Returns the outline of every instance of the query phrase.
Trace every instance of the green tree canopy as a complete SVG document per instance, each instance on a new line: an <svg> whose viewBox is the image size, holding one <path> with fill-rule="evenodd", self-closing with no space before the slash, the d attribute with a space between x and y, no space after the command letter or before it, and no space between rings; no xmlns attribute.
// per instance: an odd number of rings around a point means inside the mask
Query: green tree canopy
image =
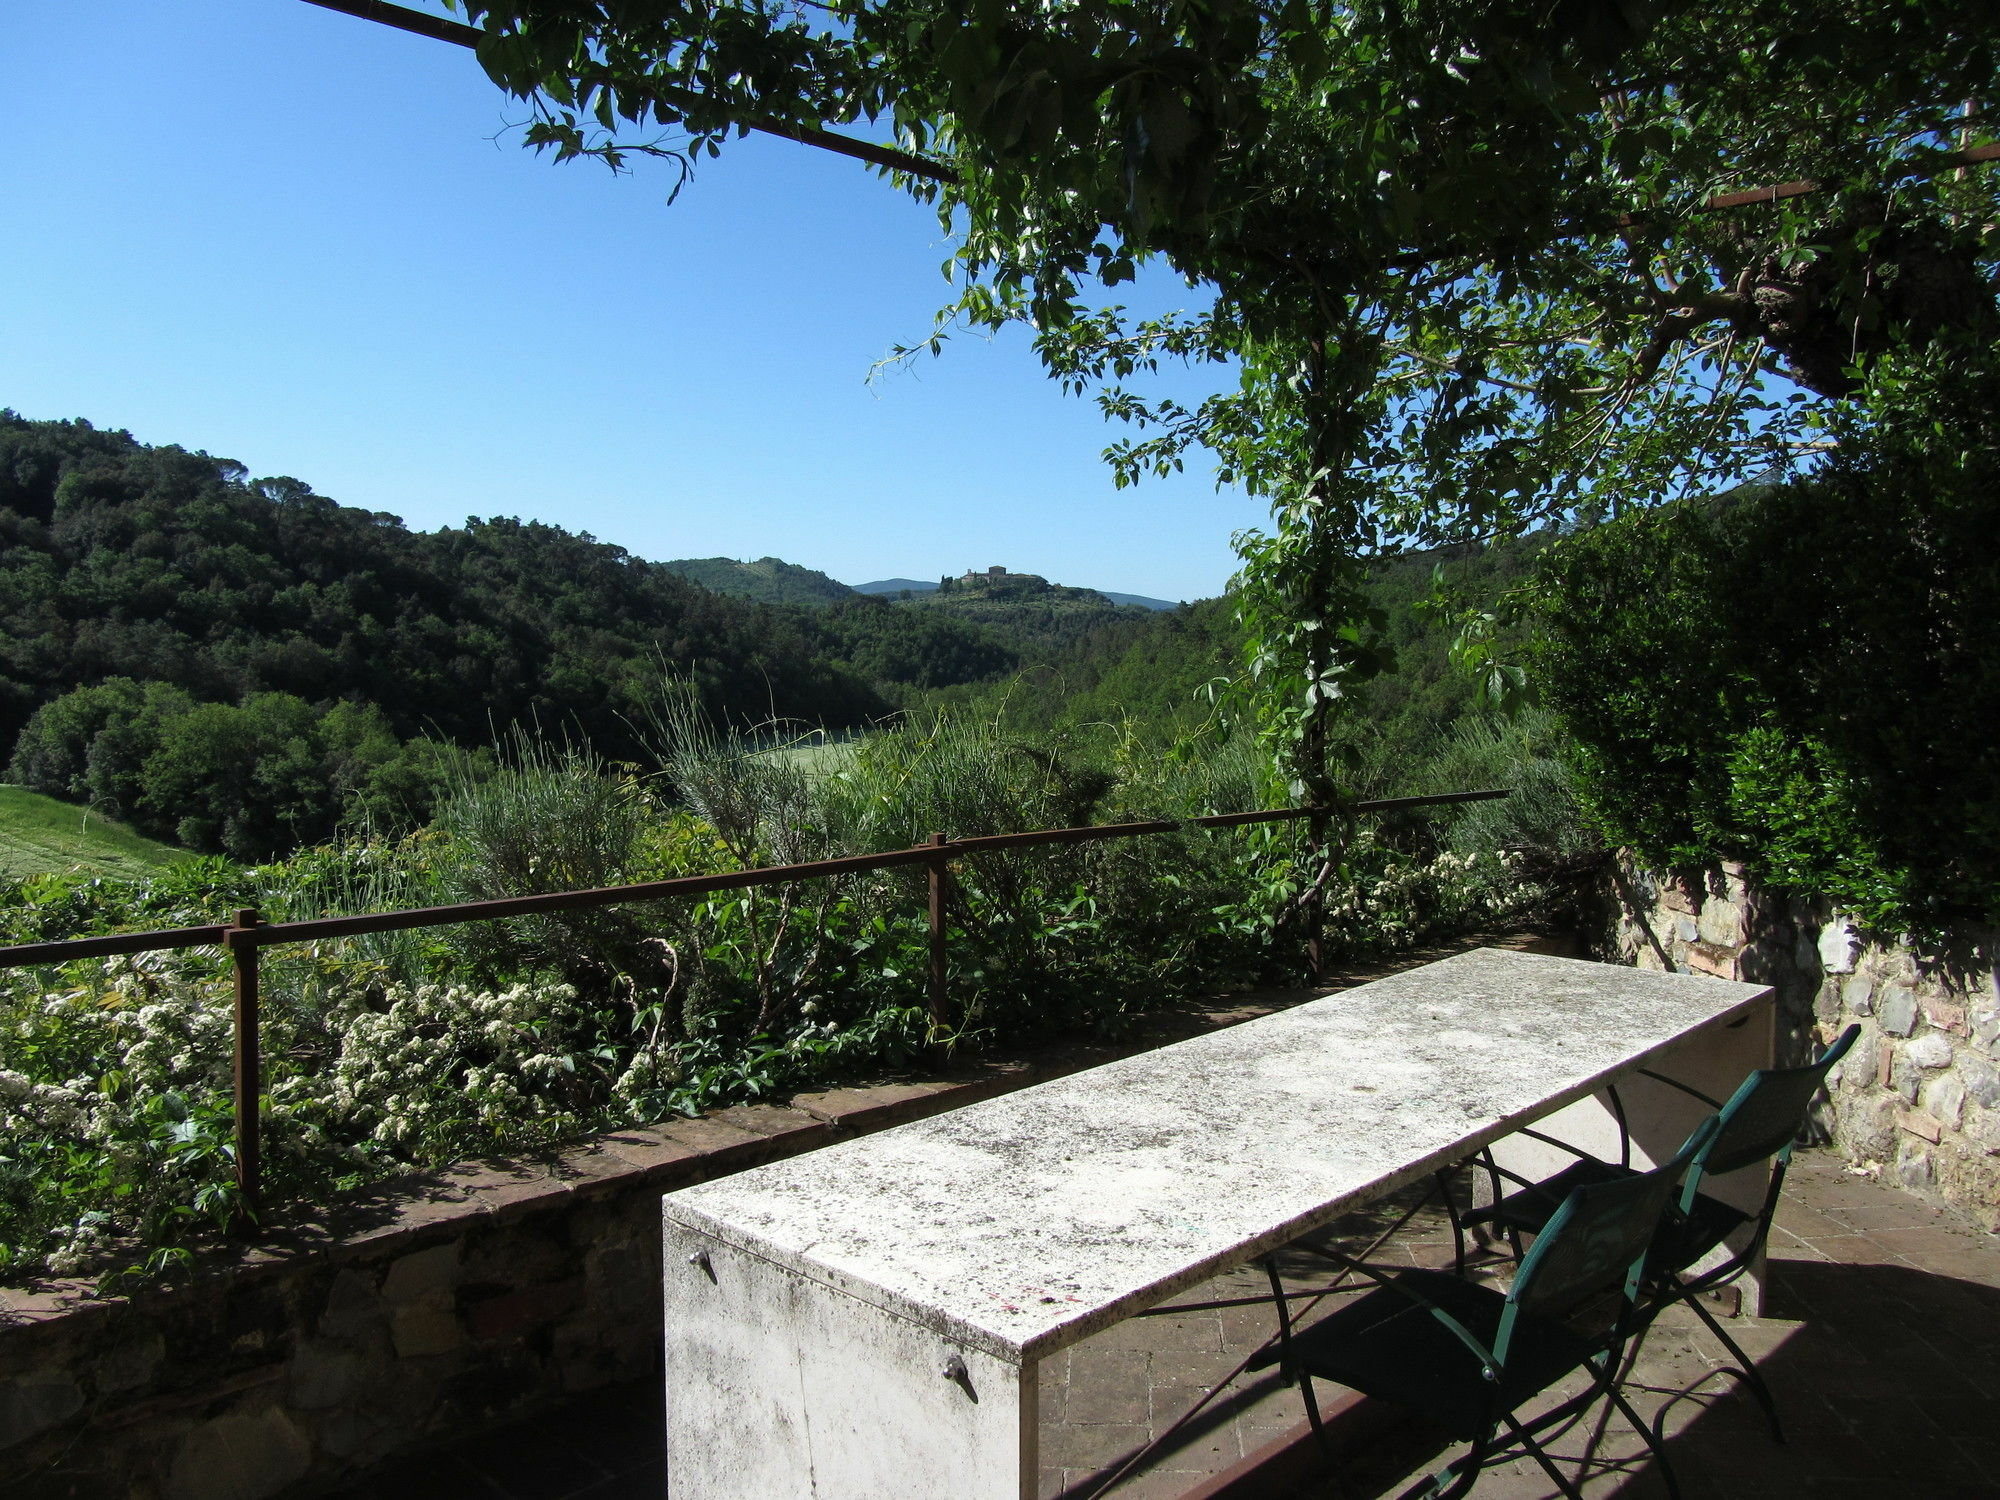
<svg viewBox="0 0 2000 1500"><path fill-rule="evenodd" d="M902 184L935 204L954 238L957 296L940 325L1029 323L1050 371L1144 429L1110 453L1121 479L1180 466L1191 447L1212 449L1221 474L1273 499L1276 535L1249 542L1246 599L1261 670L1315 795L1326 705L1380 660L1354 559L1382 545L1453 540L1644 504L1746 476L1866 430L1871 413L1899 398L1910 366L1990 359L1996 328L1994 175L1970 163L1991 139L1994 54L1985 8L1968 0L1500 0L1070 0L1046 6L944 0L464 0L488 72L537 108L531 142L620 164L636 149L691 163L743 130L887 125L914 158ZM1241 386L1192 409L1134 394L1119 383L1169 357L1236 362ZM1135 321L1109 299L1146 261L1164 262L1195 290L1186 315Z"/></svg>

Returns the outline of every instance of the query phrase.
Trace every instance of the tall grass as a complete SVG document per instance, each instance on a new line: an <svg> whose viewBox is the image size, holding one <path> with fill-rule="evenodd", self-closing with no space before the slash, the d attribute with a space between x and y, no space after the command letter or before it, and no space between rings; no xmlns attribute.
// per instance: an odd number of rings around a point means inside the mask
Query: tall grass
<svg viewBox="0 0 2000 1500"><path fill-rule="evenodd" d="M1427 774L1445 789L1508 788L1512 794L1506 799L1465 805L1447 819L1445 841L1458 852L1498 852L1509 849L1544 851L1556 856L1573 856L1598 848L1601 839L1585 820L1577 802L1572 773L1560 754L1560 728L1550 713L1531 707L1510 718L1475 716L1462 718L1433 744Z"/></svg>

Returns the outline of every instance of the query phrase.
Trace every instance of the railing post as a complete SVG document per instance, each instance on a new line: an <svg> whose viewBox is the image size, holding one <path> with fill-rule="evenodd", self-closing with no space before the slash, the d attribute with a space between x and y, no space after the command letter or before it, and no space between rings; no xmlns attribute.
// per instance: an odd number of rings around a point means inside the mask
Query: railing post
<svg viewBox="0 0 2000 1500"><path fill-rule="evenodd" d="M933 1046L940 1046L949 1024L947 986L947 950L948 932L946 914L949 874L946 851L949 840L945 833L933 832L927 843L939 853L926 863L928 892L929 960L929 998L930 1028Z"/></svg>
<svg viewBox="0 0 2000 1500"><path fill-rule="evenodd" d="M262 922L256 909L239 909L225 934L225 943L232 957L234 976L234 1118L235 1172L241 1207L239 1218L247 1222L260 1207L260 1120L261 1074L259 1048L259 945L255 932Z"/></svg>

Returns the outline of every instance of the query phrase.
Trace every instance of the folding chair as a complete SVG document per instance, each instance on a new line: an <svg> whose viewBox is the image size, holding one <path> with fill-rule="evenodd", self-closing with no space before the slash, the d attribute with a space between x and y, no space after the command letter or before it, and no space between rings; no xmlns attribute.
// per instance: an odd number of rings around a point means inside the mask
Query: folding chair
<svg viewBox="0 0 2000 1500"><path fill-rule="evenodd" d="M1738 1362L1723 1368L1746 1384L1763 1410L1777 1442L1784 1441L1775 1402L1753 1363L1700 1301L1699 1295L1736 1281L1756 1263L1766 1244L1792 1150L1826 1074L1852 1046L1861 1028L1851 1025L1811 1064L1799 1068L1753 1071L1719 1110L1717 1130L1692 1160L1675 1209L1666 1216L1648 1260L1643 1322L1647 1326L1672 1303L1685 1301ZM1631 1166L1603 1162L1550 1137L1537 1135L1580 1158L1557 1175L1541 1183L1524 1183L1522 1190L1459 1216L1467 1227L1490 1223L1508 1233L1519 1255L1519 1235L1545 1233L1558 1204L1579 1187L1624 1179L1635 1174ZM1736 1171L1768 1159L1775 1159L1764 1200L1756 1213L1743 1212L1700 1190L1703 1179ZM1747 1227L1750 1233L1717 1264L1701 1271L1692 1268ZM1649 1076L1715 1107L1714 1100L1683 1083L1643 1069ZM1524 1181L1494 1165L1489 1154L1483 1164L1497 1185L1499 1177Z"/></svg>
<svg viewBox="0 0 2000 1500"><path fill-rule="evenodd" d="M1505 1293L1445 1272L1407 1271L1391 1274L1333 1252L1316 1251L1377 1283L1376 1288L1303 1330L1294 1330L1275 1267L1267 1263L1278 1308L1279 1336L1274 1348L1250 1368L1276 1364L1299 1385L1313 1431L1332 1458L1311 1381L1322 1378L1406 1408L1439 1424L1471 1448L1405 1494L1447 1500L1470 1491L1483 1469L1525 1451L1571 1500L1581 1497L1535 1436L1608 1397L1656 1456L1672 1495L1680 1490L1656 1436L1616 1388L1624 1347L1638 1323L1646 1259L1683 1171L1715 1130L1711 1116L1673 1159L1659 1168L1577 1190L1548 1218ZM1521 1405L1580 1368L1590 1371L1587 1388L1524 1423L1514 1414ZM1577 1321L1587 1304L1613 1303L1607 1327L1590 1333Z"/></svg>

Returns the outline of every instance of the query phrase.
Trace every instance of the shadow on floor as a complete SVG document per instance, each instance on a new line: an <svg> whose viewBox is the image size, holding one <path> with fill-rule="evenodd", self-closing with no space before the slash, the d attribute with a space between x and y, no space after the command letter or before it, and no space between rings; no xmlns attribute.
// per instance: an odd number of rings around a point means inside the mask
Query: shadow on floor
<svg viewBox="0 0 2000 1500"><path fill-rule="evenodd" d="M420 1459L399 1459L357 1485L339 1492L335 1500L663 1500L665 1492L662 1386L656 1379L591 1393L536 1421L456 1444Z"/></svg>
<svg viewBox="0 0 2000 1500"><path fill-rule="evenodd" d="M1626 1390L1649 1421L1665 1408L1668 1453L1687 1500L1787 1500L1795 1495L1884 1500L1995 1500L2000 1484L2000 1288L1902 1265L1775 1261L1766 1318L1724 1324L1752 1356L1777 1402L1787 1441L1774 1443L1759 1407L1720 1366L1721 1348L1685 1314L1663 1320L1647 1339ZM1649 1500L1668 1493L1655 1465L1620 1419L1593 1414L1550 1447L1587 1496ZM1337 1491L1322 1482L1289 1491L1295 1500L1371 1500L1398 1494L1451 1450L1438 1436L1413 1427L1393 1448L1365 1456L1365 1471L1347 1470ZM1477 1500L1543 1500L1559 1493L1540 1471L1521 1461L1488 1473L1473 1492Z"/></svg>

